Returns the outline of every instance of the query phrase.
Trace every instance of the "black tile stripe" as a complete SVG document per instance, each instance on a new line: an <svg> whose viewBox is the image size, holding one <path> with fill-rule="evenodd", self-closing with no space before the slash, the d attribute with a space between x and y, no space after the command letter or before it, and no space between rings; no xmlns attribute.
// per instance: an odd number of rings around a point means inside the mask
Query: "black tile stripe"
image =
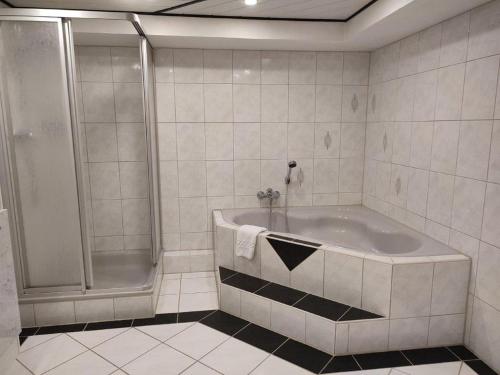
<svg viewBox="0 0 500 375"><path fill-rule="evenodd" d="M228 269L224 267L219 266L219 270L220 280L223 281L233 276L238 273L238 272Z"/></svg>
<svg viewBox="0 0 500 375"><path fill-rule="evenodd" d="M42 327L37 331L37 335L51 334L58 333L78 332L84 330L87 324L85 323L81 323L79 324L70 324L64 325L48 326Z"/></svg>
<svg viewBox="0 0 500 375"><path fill-rule="evenodd" d="M445 347L439 347L435 348L429 348L406 350L401 351L407 359L414 365L430 364L448 362L459 361L459 358L450 351Z"/></svg>
<svg viewBox="0 0 500 375"><path fill-rule="evenodd" d="M464 360L469 360L478 359L473 353L464 346L462 345L458 345L460 346L453 346L447 347L448 349L449 350L453 352L459 359Z"/></svg>
<svg viewBox="0 0 500 375"><path fill-rule="evenodd" d="M306 245L313 247L317 247L318 248L322 246L322 244L303 240L284 236L282 235L278 235L273 233L266 236L268 238L278 239L301 244Z"/></svg>
<svg viewBox="0 0 500 375"><path fill-rule="evenodd" d="M267 285L255 292L255 294L286 304L291 306L295 304L308 294L299 290L273 283L266 284Z"/></svg>
<svg viewBox="0 0 500 375"><path fill-rule="evenodd" d="M470 367L472 369L479 375L497 375L497 373L482 361L480 360L472 360L468 361L463 362Z"/></svg>
<svg viewBox="0 0 500 375"><path fill-rule="evenodd" d="M299 290L267 281L256 277L219 267L219 272L229 275L228 271L232 271L232 275L221 281L222 283L228 285L250 292L275 301L289 305L334 321L346 321L372 319L382 318L382 316L360 309L324 298L309 294Z"/></svg>
<svg viewBox="0 0 500 375"><path fill-rule="evenodd" d="M457 361L461 358L473 358L464 362L480 375L497 375L494 371L463 346L456 346L373 353L352 355L336 356L335 357L282 335L253 324L245 320L218 310L208 310L182 313L164 314L159 314L152 318L128 320L85 323L56 326L24 328L19 336L20 345L29 337L44 332L73 332L77 329L87 331L112 328L131 327L137 327L146 325L165 324L197 321L219 331L234 337L250 345L254 346L315 373L331 373L390 367L406 366Z"/></svg>
<svg viewBox="0 0 500 375"><path fill-rule="evenodd" d="M406 366L410 366L412 365L404 355L399 351L389 351L387 352L383 352L362 354L354 355L354 357L357 362L361 367L364 370L383 368L388 368Z"/></svg>

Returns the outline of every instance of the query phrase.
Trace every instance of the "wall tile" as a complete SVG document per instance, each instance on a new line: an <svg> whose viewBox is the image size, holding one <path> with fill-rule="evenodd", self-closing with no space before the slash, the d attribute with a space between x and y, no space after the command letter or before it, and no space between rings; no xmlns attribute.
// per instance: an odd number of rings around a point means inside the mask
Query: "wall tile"
<svg viewBox="0 0 500 375"><path fill-rule="evenodd" d="M313 154L314 146L314 134L312 131L314 128L314 124L306 124L300 123L294 124L290 123L292 124L288 124L288 154L289 158L293 158L297 159L302 158L312 158Z"/></svg>
<svg viewBox="0 0 500 375"><path fill-rule="evenodd" d="M260 110L261 106L260 89L259 85L238 85L233 85L233 95L234 117L234 122L259 122L261 117Z"/></svg>
<svg viewBox="0 0 500 375"><path fill-rule="evenodd" d="M410 158L410 165L417 168L425 169L429 169L430 164L431 160L431 155L433 131L433 122L416 122L412 124L412 136Z"/></svg>
<svg viewBox="0 0 500 375"><path fill-rule="evenodd" d="M438 24L419 33L419 50L418 71L421 72L425 71L439 67L439 57L442 34L442 24Z"/></svg>
<svg viewBox="0 0 500 375"><path fill-rule="evenodd" d="M339 173L339 192L362 192L363 172L363 160L360 158L340 158Z"/></svg>
<svg viewBox="0 0 500 375"><path fill-rule="evenodd" d="M142 123L121 123L117 125L118 156L119 161L145 161L147 157L146 148L146 141L145 128Z"/></svg>
<svg viewBox="0 0 500 375"><path fill-rule="evenodd" d="M203 90L203 85L199 84L175 84L175 104L176 122L204 122ZM159 119L160 123L163 120Z"/></svg>
<svg viewBox="0 0 500 375"><path fill-rule="evenodd" d="M135 82L140 83L142 80L140 58L140 53L138 48L132 47L111 47L111 55L113 75L113 82Z"/></svg>
<svg viewBox="0 0 500 375"><path fill-rule="evenodd" d="M203 123L177 123L177 142L178 160L205 160L205 127Z"/></svg>
<svg viewBox="0 0 500 375"><path fill-rule="evenodd" d="M313 189L314 193L334 193L338 192L339 176L339 165L336 161L329 159L314 159L314 187Z"/></svg>
<svg viewBox="0 0 500 375"><path fill-rule="evenodd" d="M78 53L79 69L82 81L87 82L112 82L113 78L112 75L111 56L110 47L78 46Z"/></svg>
<svg viewBox="0 0 500 375"><path fill-rule="evenodd" d="M206 165L207 171L207 196L220 196L233 195L233 187L234 183L233 178L233 161L207 161Z"/></svg>
<svg viewBox="0 0 500 375"><path fill-rule="evenodd" d="M466 119L475 120L492 118L494 112L496 88L497 79L499 66L500 56L494 56L486 58L468 62L466 68L464 92L462 115L462 119Z"/></svg>
<svg viewBox="0 0 500 375"><path fill-rule="evenodd" d="M342 121L349 122L361 122L366 121L367 91L367 86L343 86L342 99Z"/></svg>
<svg viewBox="0 0 500 375"><path fill-rule="evenodd" d="M157 101L156 105L157 111L157 118L158 122L175 122L176 117L175 108L175 98L174 85L169 83L160 83L156 82L156 97Z"/></svg>
<svg viewBox="0 0 500 375"><path fill-rule="evenodd" d="M364 153L365 135L365 124L343 124L341 127L341 146L340 155L342 158L357 157L363 157Z"/></svg>
<svg viewBox="0 0 500 375"><path fill-rule="evenodd" d="M441 67L463 62L466 62L468 37L470 18L470 13L465 13L443 22L442 27L442 35L440 55L440 65Z"/></svg>
<svg viewBox="0 0 500 375"><path fill-rule="evenodd" d="M451 174L455 174L458 148L458 144L460 128L460 122L435 122L433 140L432 151L431 170Z"/></svg>
<svg viewBox="0 0 500 375"><path fill-rule="evenodd" d="M87 146L88 162L103 162L116 161L118 160L117 141L117 129L115 124L88 124L85 126L86 130Z"/></svg>
<svg viewBox="0 0 500 375"><path fill-rule="evenodd" d="M233 51L233 82L236 83L241 84L245 83L250 84L256 84L260 83L261 71L261 61L260 51Z"/></svg>
<svg viewBox="0 0 500 375"><path fill-rule="evenodd" d="M147 234L151 233L150 224L150 208L148 199L125 199L122 201L123 217L123 226L124 234L132 235L137 234Z"/></svg>
<svg viewBox="0 0 500 375"><path fill-rule="evenodd" d="M260 159L260 141L261 137L260 130L260 123L236 123L234 126L234 158L239 160L242 159Z"/></svg>
<svg viewBox="0 0 500 375"><path fill-rule="evenodd" d="M158 131L157 135L158 139L159 157L160 160L177 160L177 128L175 123L158 123Z"/></svg>
<svg viewBox="0 0 500 375"><path fill-rule="evenodd" d="M418 42L419 38L418 32L406 38L401 40L400 49L399 69L398 74L399 77L407 76L418 72L418 66L419 46Z"/></svg>
<svg viewBox="0 0 500 375"><path fill-rule="evenodd" d="M158 92L158 82L174 82L174 69L173 50L165 48L158 48L155 50L154 57L155 73L157 85L157 94Z"/></svg>
<svg viewBox="0 0 500 375"><path fill-rule="evenodd" d="M262 122L286 122L288 119L288 85L276 85L261 85L262 94Z"/></svg>
<svg viewBox="0 0 500 375"><path fill-rule="evenodd" d="M455 180L452 219L451 227L455 229L472 236L476 238L480 238L483 213L484 199L486 187L486 183L481 181L474 180L460 177L456 177Z"/></svg>
<svg viewBox="0 0 500 375"><path fill-rule="evenodd" d="M140 122L144 121L144 115L142 106L143 104L143 98L142 83L115 83L114 86L115 108L117 122Z"/></svg>
<svg viewBox="0 0 500 375"><path fill-rule="evenodd" d="M317 62L316 82L324 84L342 84L343 66L343 54L338 52L318 52L316 56ZM362 73L358 73L353 70L349 71L348 76L351 80L364 78Z"/></svg>
<svg viewBox="0 0 500 375"><path fill-rule="evenodd" d="M287 155L287 123L262 123L260 133L261 137L260 142L260 155L262 159L286 159Z"/></svg>
<svg viewBox="0 0 500 375"><path fill-rule="evenodd" d="M118 235L123 234L122 219L122 205L120 200L95 200L92 202L94 229L94 233L96 236L111 235Z"/></svg>
<svg viewBox="0 0 500 375"><path fill-rule="evenodd" d="M201 232L207 230L207 205L205 197L199 197L195 198L182 198L179 200L180 208L180 227L182 232Z"/></svg>
<svg viewBox="0 0 500 375"><path fill-rule="evenodd" d="M459 345L463 342L464 332L464 328L465 314L459 314L457 315L433 316L430 319L428 346Z"/></svg>
<svg viewBox="0 0 500 375"><path fill-rule="evenodd" d="M436 108L435 120L456 120L460 119L465 70L465 64L460 64L448 67L439 69L438 78L438 84Z"/></svg>
<svg viewBox="0 0 500 375"><path fill-rule="evenodd" d="M178 161L179 185L179 197L197 197L206 196L207 192L206 165L206 161Z"/></svg>
<svg viewBox="0 0 500 375"><path fill-rule="evenodd" d="M358 353L375 352L386 351L388 347L389 335L389 320L375 320L371 321L363 321L351 323L349 325L349 352L354 353Z"/></svg>
<svg viewBox="0 0 500 375"><path fill-rule="evenodd" d="M453 200L454 182L454 176L431 172L429 180L429 187L427 207L427 217L441 224L449 226L451 223L451 217Z"/></svg>
<svg viewBox="0 0 500 375"><path fill-rule="evenodd" d="M262 84L284 84L288 83L289 59L289 53L285 51L261 51L261 74Z"/></svg>
<svg viewBox="0 0 500 375"><path fill-rule="evenodd" d="M457 168L457 175L479 179L486 179L488 168L488 162L491 138L492 124L490 121L473 121L469 122L462 122L460 128L460 135L458 151Z"/></svg>
<svg viewBox="0 0 500 375"><path fill-rule="evenodd" d="M419 318L396 319L390 320L389 343L389 350L396 350L418 348L422 348L427 346L428 333L429 327L429 317L421 317Z"/></svg>
<svg viewBox="0 0 500 375"><path fill-rule="evenodd" d="M233 66L232 57L232 50L203 50L203 78L205 83L232 83L232 70Z"/></svg>
<svg viewBox="0 0 500 375"><path fill-rule="evenodd" d="M228 84L206 84L204 87L204 101L205 121L210 122L232 122L233 118L232 88L232 85Z"/></svg>
<svg viewBox="0 0 500 375"><path fill-rule="evenodd" d="M121 197L119 168L118 163L111 163L89 163L89 169L90 183L92 188L91 191L93 199L118 199Z"/></svg>
<svg viewBox="0 0 500 375"><path fill-rule="evenodd" d="M363 260L357 257L327 251L325 254L325 289L324 293L325 297L346 304L357 307L361 306L362 273L363 271Z"/></svg>
<svg viewBox="0 0 500 375"><path fill-rule="evenodd" d="M84 107L84 118L85 122L97 123L108 122L115 122L114 102L113 85L112 83L89 82L82 82L82 91Z"/></svg>
<svg viewBox="0 0 500 375"><path fill-rule="evenodd" d="M235 193L237 195L255 195L260 189L260 161L256 160L242 160L240 161L235 161L234 164Z"/></svg>
<svg viewBox="0 0 500 375"><path fill-rule="evenodd" d="M209 160L233 160L233 123L224 124L226 123L208 123L205 125L206 159Z"/></svg>
<svg viewBox="0 0 500 375"><path fill-rule="evenodd" d="M485 241L498 247L500 247L500 233L498 230L498 220L500 213L500 185L488 183L487 185L486 192L484 208L484 213L482 230L481 239Z"/></svg>
<svg viewBox="0 0 500 375"><path fill-rule="evenodd" d="M471 11L468 52L468 60L478 59L479 58L500 53L500 23L497 16L500 4L495 1L476 8Z"/></svg>
<svg viewBox="0 0 500 375"><path fill-rule="evenodd" d="M289 85L289 122L314 122L315 118L315 85Z"/></svg>
<svg viewBox="0 0 500 375"><path fill-rule="evenodd" d="M289 57L289 80L290 84L297 84L316 83L316 52L290 52Z"/></svg>
<svg viewBox="0 0 500 375"><path fill-rule="evenodd" d="M368 85L369 65L369 54L356 52L357 53L344 53L343 83L349 85L349 84L360 85ZM319 54L318 56L318 64L319 62Z"/></svg>
<svg viewBox="0 0 500 375"><path fill-rule="evenodd" d="M173 58L174 64L174 79L176 83L201 83L203 80L203 51L196 49L174 49L174 54Z"/></svg>
<svg viewBox="0 0 500 375"><path fill-rule="evenodd" d="M434 70L416 75L415 88L415 96L413 114L413 120L420 121L427 121L434 120L435 116L436 100L438 80L438 70Z"/></svg>
<svg viewBox="0 0 500 375"><path fill-rule="evenodd" d="M489 166L488 177L488 181L500 183L500 122L495 121L493 127L492 137L491 142L491 148Z"/></svg>
<svg viewBox="0 0 500 375"><path fill-rule="evenodd" d="M435 264L432 292L431 313L433 315L463 314L466 310L466 305L468 290L470 263L469 261L460 261L456 262L439 262Z"/></svg>

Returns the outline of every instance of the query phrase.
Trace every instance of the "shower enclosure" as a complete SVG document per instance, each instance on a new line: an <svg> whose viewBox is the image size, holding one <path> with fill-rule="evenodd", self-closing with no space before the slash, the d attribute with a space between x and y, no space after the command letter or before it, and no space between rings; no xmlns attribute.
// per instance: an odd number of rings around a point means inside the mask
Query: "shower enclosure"
<svg viewBox="0 0 500 375"><path fill-rule="evenodd" d="M50 10L1 9L0 16L0 89L2 116L0 123L0 180L3 204L9 213L20 301L33 299L71 297L139 292L151 289L158 271L157 263L160 255L159 204L153 53L137 17L133 14ZM118 22L134 28L136 33L132 40L119 46L94 46L92 41L74 42L73 22Z"/></svg>

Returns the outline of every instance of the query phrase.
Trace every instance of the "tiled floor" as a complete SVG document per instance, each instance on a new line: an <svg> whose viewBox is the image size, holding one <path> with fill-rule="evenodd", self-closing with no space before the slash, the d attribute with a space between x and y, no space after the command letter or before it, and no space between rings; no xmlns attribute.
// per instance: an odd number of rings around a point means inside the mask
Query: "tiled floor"
<svg viewBox="0 0 500 375"><path fill-rule="evenodd" d="M198 375L224 374L231 375L245 374L294 375L326 373L361 375L491 375L495 374L465 348L458 347L416 350L334 357L281 335L220 311L199 311L217 309L217 297L214 273L202 273L165 275L157 314L155 318L27 329L23 331L25 336L16 365L9 375L162 375L175 374Z"/></svg>
<svg viewBox="0 0 500 375"><path fill-rule="evenodd" d="M218 308L218 303L215 276L215 272L193 272L195 273L169 274L164 275L156 312L159 314L164 313L209 310L213 310Z"/></svg>
<svg viewBox="0 0 500 375"><path fill-rule="evenodd" d="M321 366L314 369L314 373L334 371L338 374L367 375L471 375L478 374L464 362L456 360L452 362L411 366L403 366L362 371L338 372L340 370L352 370L352 366L359 366L352 356L342 357L342 361L333 364L329 357L319 358L321 354L313 356L298 343L279 336L267 335L269 332L253 325L241 327L239 320L223 324L216 318L204 324L198 322L157 325L33 336L29 337L24 343L15 368L10 375L46 374L51 375L95 375L118 374L141 375L170 374L243 374L296 375L313 373L290 362L289 360L307 367ZM395 360L394 355L388 355L387 364ZM365 361L369 362L370 358L366 356Z"/></svg>

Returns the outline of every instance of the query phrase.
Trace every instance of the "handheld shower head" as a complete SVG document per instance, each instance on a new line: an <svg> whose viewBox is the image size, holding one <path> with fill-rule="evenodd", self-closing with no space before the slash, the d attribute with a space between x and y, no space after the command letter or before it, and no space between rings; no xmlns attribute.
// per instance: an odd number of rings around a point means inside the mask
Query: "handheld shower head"
<svg viewBox="0 0 500 375"><path fill-rule="evenodd" d="M291 178L290 179L292 169L296 167L297 166L297 162L294 160L288 162L288 172L285 178L285 184L290 184Z"/></svg>

